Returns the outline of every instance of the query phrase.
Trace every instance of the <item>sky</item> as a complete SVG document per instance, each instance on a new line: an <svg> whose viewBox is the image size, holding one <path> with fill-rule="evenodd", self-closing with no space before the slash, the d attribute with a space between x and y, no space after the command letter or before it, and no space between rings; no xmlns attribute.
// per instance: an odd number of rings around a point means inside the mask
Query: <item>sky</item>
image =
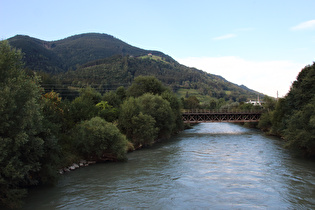
<svg viewBox="0 0 315 210"><path fill-rule="evenodd" d="M239 85L244 85L261 93L276 97L278 92L279 98L286 95L301 69L307 65L312 65L315 60L315 0L193 0L162 0L158 1L140 0L65 0L46 1L42 0L0 0L0 40L7 39L18 34L26 35L48 41L58 40L77 34L93 32L109 34L131 45L148 50L158 50L172 57L180 63L190 67L194 67L212 74L220 75L229 81Z"/></svg>

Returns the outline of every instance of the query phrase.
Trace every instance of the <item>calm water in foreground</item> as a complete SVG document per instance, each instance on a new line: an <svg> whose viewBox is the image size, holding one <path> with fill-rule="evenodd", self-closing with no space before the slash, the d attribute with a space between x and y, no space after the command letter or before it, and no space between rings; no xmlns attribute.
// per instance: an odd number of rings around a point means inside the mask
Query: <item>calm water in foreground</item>
<svg viewBox="0 0 315 210"><path fill-rule="evenodd" d="M149 209L315 209L315 162L297 158L292 155L286 150L282 148L281 141L266 136L259 132L233 124L225 123L209 123L196 125L193 129L187 130L167 141L159 143L148 149L141 150L128 154L128 162L120 163L97 164L70 172L62 176L57 186L50 188L38 189L32 192L26 202L26 209Z"/></svg>

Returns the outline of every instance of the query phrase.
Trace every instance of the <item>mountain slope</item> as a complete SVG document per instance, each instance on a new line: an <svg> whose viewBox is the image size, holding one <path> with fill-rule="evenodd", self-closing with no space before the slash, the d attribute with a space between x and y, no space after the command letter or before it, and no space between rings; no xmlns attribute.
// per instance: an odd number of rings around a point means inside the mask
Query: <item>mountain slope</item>
<svg viewBox="0 0 315 210"><path fill-rule="evenodd" d="M129 87L136 76L154 76L168 86L173 89L174 92L185 92L194 89L198 92L195 93L200 96L202 95L217 98L223 98L226 100L241 101L245 101L249 98L257 98L257 92L251 90L234 84L227 81L220 76L214 75L198 70L194 68L190 68L180 64L175 61L168 61L160 56L150 55L137 57L131 56L121 56L119 55L108 58L87 63L83 65L74 71L69 71L65 73L58 75L58 80L62 80L69 85L76 87L90 85L102 92L111 89L115 89L120 86Z"/></svg>
<svg viewBox="0 0 315 210"><path fill-rule="evenodd" d="M134 47L110 35L94 33L89 33L72 36L61 40L53 41L45 41L34 38L28 36L18 35L9 39L9 43L14 47L21 49L25 55L24 60L26 67L33 70L57 74L55 73L65 72L71 69L76 69L78 65L81 65L90 61L106 58L115 55L132 55L136 56L145 55L149 53L153 53L167 59L171 60L172 58L158 51L149 51Z"/></svg>
<svg viewBox="0 0 315 210"><path fill-rule="evenodd" d="M9 43L16 48L20 48L25 55L24 60L27 69L48 73L54 76L53 80L47 79L47 75L42 74L45 85L57 90L57 86L52 87L54 83L59 85L60 89L65 93L70 88L72 92L77 89L89 85L97 89L101 92L121 86L128 87L132 82L134 78L140 75L153 75L174 90L179 96L196 95L204 101L214 98L224 98L225 100L240 101L245 101L251 99L256 98L258 93L245 87L237 85L227 81L223 77L206 73L206 72L193 68L189 68L180 64L170 57L160 52L141 49L128 44L107 34L88 33L72 36L61 40L53 41L45 41L34 38L28 36L18 35L9 39Z"/></svg>
<svg viewBox="0 0 315 210"><path fill-rule="evenodd" d="M51 50L52 43L41 40L27 36L19 35L8 39L10 45L22 51L24 55L23 59L26 68L37 71L43 71L51 73L57 73L63 71L63 62L60 56L58 56L55 52Z"/></svg>

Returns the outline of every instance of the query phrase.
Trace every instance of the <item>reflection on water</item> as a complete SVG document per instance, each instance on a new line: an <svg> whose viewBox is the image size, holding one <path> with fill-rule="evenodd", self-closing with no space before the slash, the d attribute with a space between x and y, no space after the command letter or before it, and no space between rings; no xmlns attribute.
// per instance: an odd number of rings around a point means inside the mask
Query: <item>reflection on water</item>
<svg viewBox="0 0 315 210"><path fill-rule="evenodd" d="M39 189L31 193L27 201L26 209L85 209L89 208L104 209L133 209L137 208L162 209L275 209L311 209L315 207L315 162L293 158L289 152L283 149L279 140L264 136L255 130L244 128L237 125L226 123L210 123L197 125L166 142L156 144L151 148L141 150L128 154L129 162L121 163L98 164L63 175L58 185L52 188Z"/></svg>

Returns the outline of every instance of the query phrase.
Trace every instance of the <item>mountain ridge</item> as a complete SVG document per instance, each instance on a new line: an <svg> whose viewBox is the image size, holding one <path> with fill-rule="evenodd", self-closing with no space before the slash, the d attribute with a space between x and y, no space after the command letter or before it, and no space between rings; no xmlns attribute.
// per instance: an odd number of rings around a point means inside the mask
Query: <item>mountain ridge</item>
<svg viewBox="0 0 315 210"><path fill-rule="evenodd" d="M47 41L24 35L17 35L8 39L9 43L13 46L22 50L22 52L26 54L24 61L27 68L54 74L67 71L70 69L76 69L80 65L95 60L113 56L118 54L123 55L131 55L138 56L145 55L149 53L153 53L162 57L172 60L171 57L161 52L152 50L145 50L128 44L118 39L111 35L96 33L85 33L67 37L63 39L52 41Z"/></svg>
<svg viewBox="0 0 315 210"><path fill-rule="evenodd" d="M9 43L16 48L20 48L25 55L24 60L27 69L48 73L62 83L73 85L77 87L91 85L105 86L110 89L116 87L115 84L122 84L122 80L126 87L130 84L136 76L145 75L155 76L165 84L171 87L175 91L184 91L191 92L211 98L225 98L225 100L240 101L245 101L252 98L256 98L259 93L244 86L240 86L228 81L221 76L208 73L198 69L185 66L179 63L171 57L159 51L149 50L145 50L128 44L118 39L111 35L95 33L85 33L76 35L53 41L46 41L24 35L18 35L8 39ZM189 89L194 89L197 91L189 91Z"/></svg>

